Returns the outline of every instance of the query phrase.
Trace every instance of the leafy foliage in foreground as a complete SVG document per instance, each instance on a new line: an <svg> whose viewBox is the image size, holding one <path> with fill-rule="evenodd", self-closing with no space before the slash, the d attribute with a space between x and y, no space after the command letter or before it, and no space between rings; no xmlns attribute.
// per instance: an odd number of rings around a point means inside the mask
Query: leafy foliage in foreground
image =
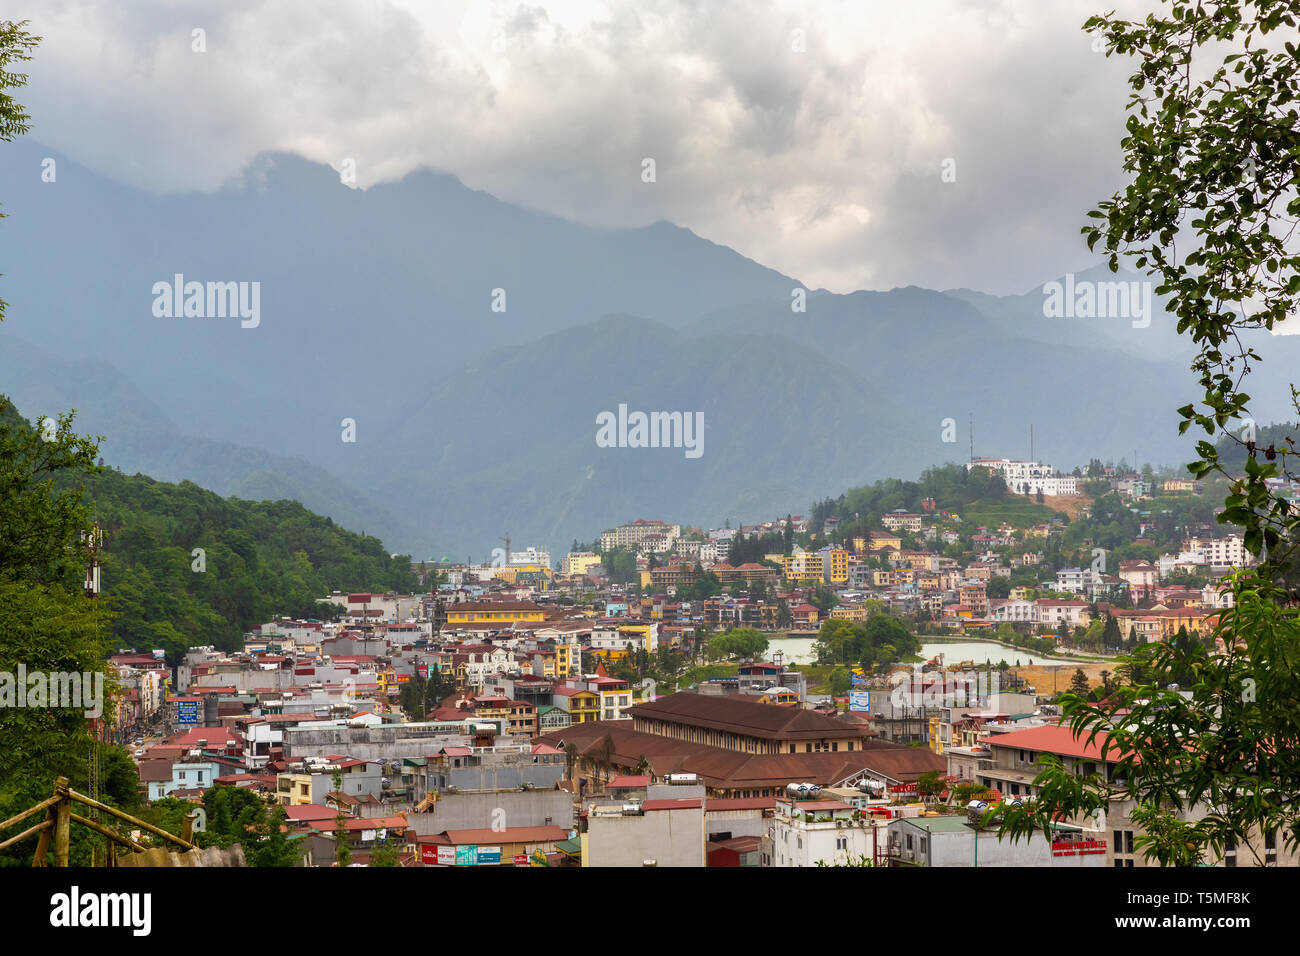
<svg viewBox="0 0 1300 956"><path fill-rule="evenodd" d="M1223 610L1211 636L1218 642L1218 653L1196 640L1141 645L1125 669L1133 683L1115 686L1105 701L1092 702L1072 693L1063 696L1064 719L1080 740L1095 744L1114 763L1110 780L1068 772L1058 757L1044 755L1035 785L1039 790L1035 802L1005 811L1005 833L1020 836L1045 827L1059 811L1077 817L1110 810L1111 800L1133 800L1138 807L1131 816L1146 831L1134 841L1147 858L1165 865L1192 865L1222 852L1230 839L1259 851L1248 839L1254 832L1281 833L1288 847L1300 847L1299 778L1294 747L1300 732L1300 609L1282 605L1283 590L1250 572L1238 572L1231 583L1237 606Z"/></svg>

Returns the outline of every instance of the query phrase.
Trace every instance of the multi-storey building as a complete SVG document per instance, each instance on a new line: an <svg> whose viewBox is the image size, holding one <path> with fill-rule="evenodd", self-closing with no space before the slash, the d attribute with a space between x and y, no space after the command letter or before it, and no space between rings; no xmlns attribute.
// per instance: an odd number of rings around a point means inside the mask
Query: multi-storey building
<svg viewBox="0 0 1300 956"><path fill-rule="evenodd" d="M919 532L922 527L922 515L898 510L882 516L882 524L891 531L905 530L911 532Z"/></svg>
<svg viewBox="0 0 1300 956"><path fill-rule="evenodd" d="M1247 556L1242 535L1230 535L1222 538L1201 538L1195 537L1187 539L1183 545L1184 550L1196 556L1198 563L1222 567L1240 567L1246 564Z"/></svg>
<svg viewBox="0 0 1300 956"><path fill-rule="evenodd" d="M640 519L606 531L601 536L601 551L621 549L636 551L646 550L643 546L647 538L655 538L654 550L661 551L670 550L681 533L680 525L670 525L662 521Z"/></svg>
<svg viewBox="0 0 1300 956"><path fill-rule="evenodd" d="M783 556L783 576L792 582L821 582L824 577L825 560L821 552L796 552L798 553Z"/></svg>
<svg viewBox="0 0 1300 956"><path fill-rule="evenodd" d="M823 582L831 584L846 584L849 579L849 552L841 548L828 547L818 550L823 559Z"/></svg>
<svg viewBox="0 0 1300 956"><path fill-rule="evenodd" d="M562 573L566 575L585 575L593 568L601 565L601 557L593 552L569 552L562 561Z"/></svg>
<svg viewBox="0 0 1300 956"><path fill-rule="evenodd" d="M530 545L526 550L517 552L513 551L509 554L509 565L539 565L549 569L551 565L550 552L544 550L540 550Z"/></svg>

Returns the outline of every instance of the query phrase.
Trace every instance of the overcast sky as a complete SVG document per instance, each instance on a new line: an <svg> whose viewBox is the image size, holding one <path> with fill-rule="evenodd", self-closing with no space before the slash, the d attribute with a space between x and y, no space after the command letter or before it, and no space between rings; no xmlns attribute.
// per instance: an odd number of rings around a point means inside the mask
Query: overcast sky
<svg viewBox="0 0 1300 956"><path fill-rule="evenodd" d="M1156 5L1108 0L906 0L799 3L756 0L557 2L238 0L176 4L42 1L29 29L44 37L20 98L34 118L30 137L107 176L157 191L214 190L262 151L287 150L336 167L351 157L362 188L430 165L503 199L595 225L640 225L667 219L804 281L839 292L913 284L1017 293L1093 262L1079 236L1086 211L1123 181L1118 159L1130 63L1096 53L1080 25L1094 12ZM641 181L646 157L656 161L656 183ZM203 29L206 52L193 52L195 29Z"/></svg>

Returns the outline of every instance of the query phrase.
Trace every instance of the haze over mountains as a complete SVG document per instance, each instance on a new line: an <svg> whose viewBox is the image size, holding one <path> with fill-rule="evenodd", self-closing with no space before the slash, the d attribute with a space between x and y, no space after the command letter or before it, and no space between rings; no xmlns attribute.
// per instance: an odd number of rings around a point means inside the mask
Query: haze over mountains
<svg viewBox="0 0 1300 956"><path fill-rule="evenodd" d="M0 385L29 419L76 406L82 430L107 435L102 451L109 464L244 497L289 497L414 555L484 558L502 534L558 552L628 518L655 517L710 525L775 517L856 484L969 457L967 414L974 414L977 455L1027 457L1032 422L1035 456L1067 469L1095 455L1174 463L1187 457L1173 410L1196 394L1183 347L1162 312L1143 330L1122 319L1045 319L1041 289L1002 299L967 290L809 293L805 313L791 311L791 292L801 283L666 222L634 230L597 230L503 203L446 175L424 172L362 192L346 188L333 170L287 155L263 156L240 181L217 193L159 197L105 180L29 140L0 150L0 181L32 185L5 191L0 294L11 304L0 332ZM632 410L704 412L704 455L692 461L678 448L598 448L595 416L622 403ZM261 324L241 329L238 318L157 318L152 287L178 273L188 281L261 282ZM1283 383L1300 362L1300 336L1264 341L1257 415L1287 418ZM39 182L44 156L57 159L57 182ZM356 421L356 442L340 440L345 417ZM943 442L943 419L956 422L956 442ZM496 289L505 290L505 312L491 310Z"/></svg>

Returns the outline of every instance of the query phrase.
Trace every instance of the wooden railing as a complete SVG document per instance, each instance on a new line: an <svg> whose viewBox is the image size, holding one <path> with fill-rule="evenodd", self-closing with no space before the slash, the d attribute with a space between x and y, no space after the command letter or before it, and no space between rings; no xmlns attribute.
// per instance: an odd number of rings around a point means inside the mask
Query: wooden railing
<svg viewBox="0 0 1300 956"><path fill-rule="evenodd" d="M70 789L68 778L60 777L56 780L53 796L0 823L0 833L46 810L45 819L0 843L0 851L38 833L39 837L32 865L38 867L47 866L47 856L53 843L55 866L68 867L71 826L75 822L105 837L108 845L107 866L115 865L114 847L124 847L136 853L144 853L147 848L122 833L73 812L73 803L80 803L177 845L183 850L197 849L191 841L196 814L187 815L182 838Z"/></svg>

